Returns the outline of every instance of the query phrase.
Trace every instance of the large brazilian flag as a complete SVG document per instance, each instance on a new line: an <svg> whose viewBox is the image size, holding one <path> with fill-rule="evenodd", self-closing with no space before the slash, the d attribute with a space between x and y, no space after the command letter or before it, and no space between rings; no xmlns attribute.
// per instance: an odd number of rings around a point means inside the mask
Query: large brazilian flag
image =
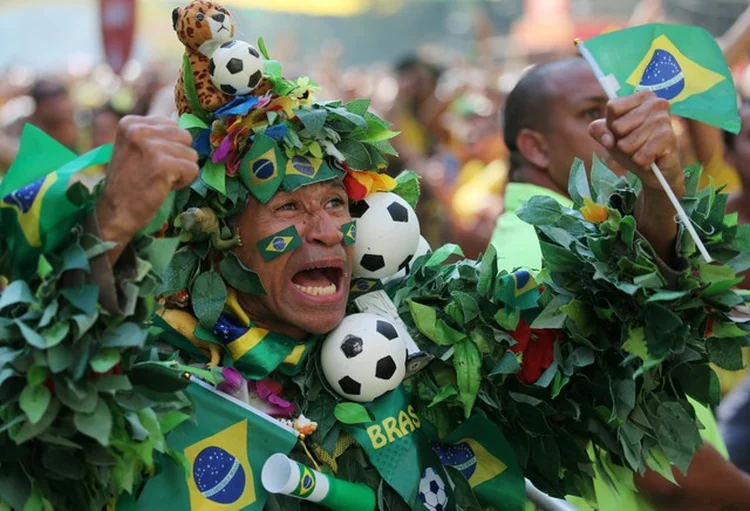
<svg viewBox="0 0 750 511"><path fill-rule="evenodd" d="M170 459L165 459L155 475L149 479L137 502L136 510L168 510L221 511L262 510L268 496L261 483L260 473L265 462L271 455L280 452L288 455L298 440L297 433L269 416L212 388L199 380L194 379L187 391L196 406L196 422L184 422L166 437L168 445L183 455L189 468L187 474L182 466Z"/></svg>
<svg viewBox="0 0 750 511"><path fill-rule="evenodd" d="M84 197L88 200L76 200L71 184L75 174L88 168L108 163L112 152L112 145L102 146L80 157L75 154L35 127L28 125L23 130L19 151L12 165L0 183L0 232L11 255L14 279L28 278L36 271L38 255L58 248L69 236L71 230L92 205L91 197Z"/></svg>
<svg viewBox="0 0 750 511"><path fill-rule="evenodd" d="M602 69L606 80L613 82L619 96L625 96L641 90L651 90L658 96L670 102L673 114L701 121L735 133L740 131L740 120L737 107L737 96L733 80L721 50L711 35L701 27L660 24L648 24L604 34L586 41L585 46Z"/></svg>

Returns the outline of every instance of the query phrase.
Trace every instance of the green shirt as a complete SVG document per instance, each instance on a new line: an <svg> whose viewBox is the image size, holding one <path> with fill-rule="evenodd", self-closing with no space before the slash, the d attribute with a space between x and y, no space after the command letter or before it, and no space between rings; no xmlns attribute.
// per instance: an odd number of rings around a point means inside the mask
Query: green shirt
<svg viewBox="0 0 750 511"><path fill-rule="evenodd" d="M541 250L533 227L520 220L515 213L518 208L532 197L538 195L550 196L566 207L573 205L570 199L551 190L531 184L523 183L509 183L506 188L505 202L506 212L498 218L491 242L497 251L499 269L510 271L515 268L524 267L533 270L540 270L542 261ZM614 467L611 476L616 485L615 489L610 488L599 475L598 469L594 463L597 476L594 482L596 497L596 503L586 502L583 498L570 497L566 499L583 510L614 511L654 511L652 507L637 492L634 485L632 471L619 467ZM718 450L727 459L728 453L714 416L710 409L696 401L690 400L695 410L697 418L705 427L701 432L702 439ZM590 455L593 463L593 453L590 448Z"/></svg>

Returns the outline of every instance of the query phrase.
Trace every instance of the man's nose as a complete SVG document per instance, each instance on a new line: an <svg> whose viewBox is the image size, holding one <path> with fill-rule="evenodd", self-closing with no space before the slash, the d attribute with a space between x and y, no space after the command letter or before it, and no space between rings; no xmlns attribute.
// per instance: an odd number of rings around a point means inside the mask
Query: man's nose
<svg viewBox="0 0 750 511"><path fill-rule="evenodd" d="M313 216L312 220L308 225L306 236L309 242L316 243L328 246L334 246L343 242L343 234L341 230L341 225L326 212L320 212Z"/></svg>
<svg viewBox="0 0 750 511"><path fill-rule="evenodd" d="M211 16L213 20L217 21L217 22L221 23L223 22L225 18L225 14L221 13L216 13Z"/></svg>

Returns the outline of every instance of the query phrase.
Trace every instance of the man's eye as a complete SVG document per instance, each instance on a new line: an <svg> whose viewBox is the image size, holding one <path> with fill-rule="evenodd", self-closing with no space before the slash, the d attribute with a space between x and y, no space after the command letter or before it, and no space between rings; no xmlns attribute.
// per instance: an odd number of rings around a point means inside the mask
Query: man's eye
<svg viewBox="0 0 750 511"><path fill-rule="evenodd" d="M293 202L289 202L284 204L277 208L277 211L293 211L297 209L297 205Z"/></svg>
<svg viewBox="0 0 750 511"><path fill-rule="evenodd" d="M604 115L600 108L592 108L583 112L582 116L587 120L592 121L600 119L604 117Z"/></svg>
<svg viewBox="0 0 750 511"><path fill-rule="evenodd" d="M336 198L330 199L327 203L327 207L334 208L340 208L346 206L346 201L341 198L337 197Z"/></svg>

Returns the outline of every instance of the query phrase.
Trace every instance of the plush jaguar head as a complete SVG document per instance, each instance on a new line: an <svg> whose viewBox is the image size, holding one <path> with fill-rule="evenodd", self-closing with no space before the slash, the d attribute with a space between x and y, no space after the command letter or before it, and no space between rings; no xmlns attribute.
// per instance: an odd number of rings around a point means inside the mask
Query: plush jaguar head
<svg viewBox="0 0 750 511"><path fill-rule="evenodd" d="M233 39L235 31L235 24L230 12L225 8L209 0L195 0L186 6L175 8L172 13L173 25L179 39L187 49L193 52L198 52L210 42L218 46Z"/></svg>

